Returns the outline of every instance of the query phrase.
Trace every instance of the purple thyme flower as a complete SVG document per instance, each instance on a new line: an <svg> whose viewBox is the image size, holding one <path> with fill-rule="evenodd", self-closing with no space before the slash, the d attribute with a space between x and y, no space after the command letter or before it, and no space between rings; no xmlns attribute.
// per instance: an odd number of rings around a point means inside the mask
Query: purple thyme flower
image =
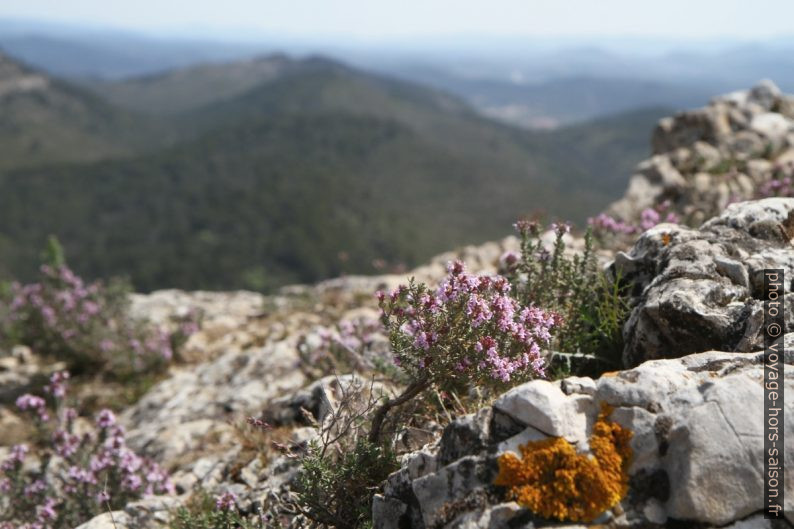
<svg viewBox="0 0 794 529"><path fill-rule="evenodd" d="M65 397L67 389L67 381L70 375L68 371L60 371L52 374L50 378L50 384L44 387L46 392L52 394L56 398L61 399Z"/></svg>
<svg viewBox="0 0 794 529"><path fill-rule="evenodd" d="M31 410L36 412L40 420L45 422L49 420L49 416L46 409L46 402L40 397L29 394L25 394L16 399L16 406L21 410Z"/></svg>
<svg viewBox="0 0 794 529"><path fill-rule="evenodd" d="M97 426L103 429L107 429L116 424L116 418L112 411L108 409L102 409L97 416L96 422Z"/></svg>
<svg viewBox="0 0 794 529"><path fill-rule="evenodd" d="M231 492L227 491L221 495L216 498L215 506L218 510L229 511L236 508L237 498L235 494Z"/></svg>

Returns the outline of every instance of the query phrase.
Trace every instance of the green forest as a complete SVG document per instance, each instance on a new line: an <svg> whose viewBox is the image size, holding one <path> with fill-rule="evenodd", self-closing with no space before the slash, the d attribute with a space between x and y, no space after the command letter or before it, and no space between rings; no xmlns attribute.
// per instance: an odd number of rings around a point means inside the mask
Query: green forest
<svg viewBox="0 0 794 529"><path fill-rule="evenodd" d="M173 102L174 80L167 76L147 78L145 92L116 86L97 85L90 89L52 80L46 90L0 97L0 275L27 280L35 274L41 249L49 235L55 235L65 247L71 264L82 274L95 279L127 274L136 289L146 291L159 288L268 290L288 283L313 281L342 274L369 273L413 265L451 247L505 236L516 218L550 211L580 223L620 194L634 164L648 154L648 129L667 109L651 109L548 132L520 130L482 118L459 99L437 91L355 70L326 59L291 60L276 55L263 78L218 90L219 74L206 67L180 86L186 101L171 114L164 111Z"/></svg>

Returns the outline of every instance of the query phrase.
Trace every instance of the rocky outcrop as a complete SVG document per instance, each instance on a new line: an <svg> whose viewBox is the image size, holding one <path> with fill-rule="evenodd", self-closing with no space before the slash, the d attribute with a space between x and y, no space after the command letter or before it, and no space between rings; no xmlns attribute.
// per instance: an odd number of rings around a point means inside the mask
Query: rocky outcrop
<svg viewBox="0 0 794 529"><path fill-rule="evenodd" d="M794 279L794 248L790 239L794 234L794 198L771 198L759 201L733 204L720 215L696 230L679 225L661 224L644 233L628 253L618 252L612 266L614 273L633 288L631 299L632 311L624 327L625 348L623 354L624 365L633 366L650 359L679 356L711 349L747 352L763 348L761 326L763 319L763 269L784 269L787 278ZM794 330L794 307L788 302L786 309L788 331ZM790 279L786 284L787 292L792 288Z"/></svg>
<svg viewBox="0 0 794 529"><path fill-rule="evenodd" d="M769 527L758 513L763 509L763 369L761 354L706 352L681 358L650 361L630 370L608 374L597 380L574 377L555 382L534 381L518 386L476 414L459 418L445 429L440 441L404 457L401 469L389 478L383 494L376 497L373 509L375 528L483 528L560 526L556 522L541 519L505 498L505 490L492 485L497 472L497 457L531 440L563 435L583 451L587 451L587 438L602 402L614 407L610 418L633 432L629 492L620 504L596 520L612 527L664 527L676 521L680 527L713 527L736 523L736 527ZM794 391L794 349L786 349L785 390ZM790 509L794 508L794 476L787 476L785 487ZM794 403L788 402L785 411L786 417L794 415ZM794 447L787 445L786 459L794 458ZM786 435L794 435L794 424L787 422Z"/></svg>
<svg viewBox="0 0 794 529"><path fill-rule="evenodd" d="M149 391L138 403L122 415L123 421L129 426L128 441L131 446L163 461L173 462L177 457L196 450L209 437L226 436L227 442L231 440L229 419L243 420L246 416L257 413L270 400L305 383L306 379L298 367L299 361L295 344L296 338L272 343L260 348L230 351L214 361L201 365L198 369L178 372Z"/></svg>
<svg viewBox="0 0 794 529"><path fill-rule="evenodd" d="M661 120L653 135L653 156L640 164L631 178L625 196L610 207L606 213L634 223L644 209L656 207L667 201L688 225L698 225L721 211L732 202L757 198L764 194L764 187L772 181L794 176L794 96L784 95L771 81L764 81L750 90L736 92L716 98L706 107L681 113Z"/></svg>
<svg viewBox="0 0 794 529"><path fill-rule="evenodd" d="M761 362L762 270L781 267L794 280L794 199L774 198L750 202L736 201L756 197L768 182L794 174L794 100L766 82L753 89L717 98L707 107L662 120L654 135L654 156L639 166L624 199L611 206L610 213L635 222L646 207L657 207L667 201L692 227L662 223L642 234L629 251L598 256L631 288L623 358L628 370L604 374L601 378L569 377L554 381L536 380L509 390L475 413L456 418L442 430L435 425L402 432L393 445L403 456L400 470L391 475L373 503L374 526L380 529L428 528L583 527L544 519L506 497L506 489L494 485L500 456L532 441L561 437L582 454L590 453L591 435L603 404L612 406L611 419L632 432L628 494L594 522L613 528L716 527L739 529L783 527L763 520L762 450L763 370ZM199 316L202 328L190 337L176 366L121 416L130 445L170 469L179 496L148 497L85 523L80 529L162 529L193 491L232 492L245 513L295 498L289 487L299 467L297 459L350 382L361 379L353 375L322 377L309 369L305 348L322 342L340 321L376 315L373 293L405 282L409 276L431 284L444 277L447 261L461 258L473 273L496 273L502 253L518 249L518 239L512 238L446 253L410 273L371 277L347 276L310 285L288 286L272 297L248 292L225 293L165 291L132 297L134 313L166 327L186 316ZM42 370L10 356L0 363L1 393L17 394ZM268 420L277 431L264 446L246 447L238 425L251 415ZM794 387L794 308L788 303L784 384L789 393ZM0 424L13 430L20 419L0 402ZM790 512L794 511L794 473L789 471L785 487ZM309 523L292 510L283 526L306 527ZM583 241L566 235L569 246L579 250ZM794 405L789 398L784 414L793 417ZM794 422L788 420L787 435L794 436ZM789 443L785 458L793 461L794 451ZM384 384L377 391L394 391Z"/></svg>
<svg viewBox="0 0 794 529"><path fill-rule="evenodd" d="M123 414L122 419L128 428L130 445L171 466L182 460L196 459L206 447L206 439L215 439L215 445L228 447L231 433L230 419L240 420L263 411L266 404L297 391L309 382L300 367L299 345L304 339L340 321L360 316L366 307L375 308L375 290L391 288L407 280L409 274L427 282L436 282L444 276L446 263L451 259L463 259L474 272L495 273L501 253L518 247L516 237L509 237L502 241L466 247L442 255L408 274L383 276L350 276L321 282L316 285L286 287L277 296L265 296L249 292L214 293L210 292L189 293L173 290L133 296L132 307L135 314L162 326L189 313L200 314L201 330L189 338L183 353L193 364L174 369L168 378L154 386L141 400ZM274 410L281 405L274 401Z"/></svg>

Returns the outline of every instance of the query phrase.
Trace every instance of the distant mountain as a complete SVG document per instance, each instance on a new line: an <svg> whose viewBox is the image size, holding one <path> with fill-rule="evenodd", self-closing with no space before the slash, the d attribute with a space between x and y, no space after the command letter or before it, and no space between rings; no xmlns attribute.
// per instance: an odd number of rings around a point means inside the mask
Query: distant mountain
<svg viewBox="0 0 794 529"><path fill-rule="evenodd" d="M705 85L663 82L642 79L620 78L567 77L536 83L515 80L473 79L437 75L420 78L426 83L459 95L469 101L486 115L504 122L528 128L554 128L565 125L587 121L633 110L654 107L662 107L682 109L692 108L707 102L711 94L716 92Z"/></svg>
<svg viewBox="0 0 794 529"><path fill-rule="evenodd" d="M445 248L502 236L516 217L542 210L581 222L620 194L629 175L616 176L617 171L643 158L648 151L646 139L659 112L588 125L590 132L578 136L574 129L546 133L522 131L483 118L459 98L408 83L368 74L325 59L294 61L276 57L256 63L260 72L242 76L248 84L272 63L274 74L246 91L210 99L197 87L190 103L172 118L180 128L200 135L154 154L90 164L11 171L0 175L0 258L15 275L25 278L34 268L40 246L50 232L60 236L76 269L93 278L128 272L138 288L266 288L294 281L310 281L343 273L371 272L381 265L414 264ZM145 91L126 93L128 107L169 106L166 95L176 86L213 86L199 80L224 78L208 68L185 84L178 82L184 72L151 78L150 83L171 88ZM607 152L622 152L612 164Z"/></svg>
<svg viewBox="0 0 794 529"><path fill-rule="evenodd" d="M284 55L275 54L244 60L221 63L204 63L194 66L173 69L160 73L120 80L89 80L83 83L85 87L118 106L150 114L173 116L236 97L254 88L305 68L305 62L291 60Z"/></svg>
<svg viewBox="0 0 794 529"><path fill-rule="evenodd" d="M229 43L211 39L155 37L117 29L75 26L63 24L7 19L0 19L0 50L50 74L71 79L82 78L113 79L147 75L206 62L222 62L249 57L273 48L262 44L250 45Z"/></svg>
<svg viewBox="0 0 794 529"><path fill-rule="evenodd" d="M396 74L420 83L458 95L483 114L506 123L528 128L553 128L647 107L688 108L703 104L715 90L714 86L625 78L567 77L535 83L515 80L501 80L489 77L482 78L457 75L440 68L395 68ZM91 80L85 83L86 88L125 108L148 113L174 115L235 97L256 86L278 80L284 76L299 73L312 61L292 61L282 55L271 55L240 61L218 64L207 63L137 78L100 81ZM381 66L385 72L390 68ZM588 60L593 60L593 52Z"/></svg>
<svg viewBox="0 0 794 529"><path fill-rule="evenodd" d="M735 39L685 42L635 38L593 39L494 39L483 42L461 37L448 42L443 39L366 46L339 38L332 42L308 37L302 40L270 35L246 35L247 41L220 38L152 35L0 19L0 48L45 71L84 82L123 105L133 103L152 109L164 101L163 111L174 112L221 97L231 97L253 87L266 72L257 72L257 56L275 49L303 56L322 50L363 69L438 88L461 97L484 114L516 125L542 128L576 123L651 106L684 108L702 105L715 93L723 93L756 83L760 78L772 78L783 90L794 91L794 38L786 36L752 44ZM161 95L168 85L185 98ZM198 81L195 89L189 85L190 80ZM238 65L222 64L238 60Z"/></svg>
<svg viewBox="0 0 794 529"><path fill-rule="evenodd" d="M75 86L26 67L0 53L0 170L49 164L59 162L84 162L131 154L140 151L155 142L154 130L163 131L150 120L114 107L95 95Z"/></svg>

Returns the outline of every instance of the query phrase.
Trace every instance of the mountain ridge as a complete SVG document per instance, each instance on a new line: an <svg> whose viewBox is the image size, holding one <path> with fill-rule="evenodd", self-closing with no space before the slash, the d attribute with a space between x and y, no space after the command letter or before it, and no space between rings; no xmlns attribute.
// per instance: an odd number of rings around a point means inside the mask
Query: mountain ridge
<svg viewBox="0 0 794 529"><path fill-rule="evenodd" d="M451 246L488 240L502 235L517 217L544 211L581 222L618 196L624 185L612 160L602 164L603 150L623 149L622 158L637 162L649 149L636 130L647 130L658 116L646 115L627 132L618 120L586 135L592 139L604 133L609 140L592 150L583 145L565 147L567 130L554 133L528 132L483 118L459 98L399 80L373 75L328 59L316 58L290 66L291 72L233 97L187 111L172 120L181 140L154 151L99 162L10 170L0 176L0 251L11 274L22 277L34 270L39 248L50 233L60 237L79 272L93 278L129 273L138 289L149 290L167 285L185 288L269 288L288 283L312 281L341 274L378 271L375 266L411 266ZM34 211L48 211L46 217L35 216Z"/></svg>

